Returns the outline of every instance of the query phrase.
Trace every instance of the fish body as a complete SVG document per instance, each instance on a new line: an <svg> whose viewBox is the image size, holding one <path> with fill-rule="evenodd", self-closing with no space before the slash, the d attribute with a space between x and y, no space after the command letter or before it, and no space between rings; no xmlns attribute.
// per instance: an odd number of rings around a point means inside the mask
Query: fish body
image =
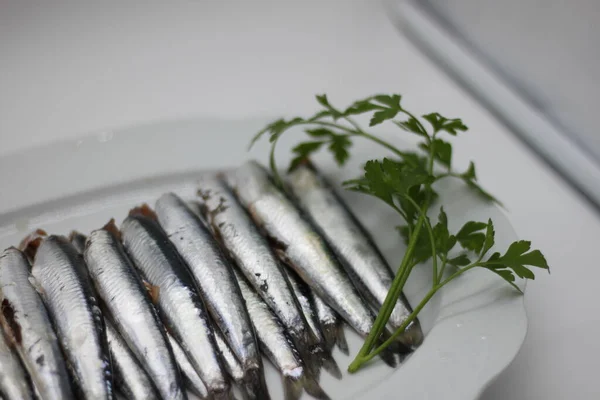
<svg viewBox="0 0 600 400"><path fill-rule="evenodd" d="M337 364L331 355L331 349L327 349L327 343L322 331L315 309L310 298L310 290L306 284L302 282L295 272L288 269L286 272L288 280L295 296L297 299L313 336L317 338L317 343L310 351L319 354L324 367L337 379L342 379L342 374Z"/></svg>
<svg viewBox="0 0 600 400"><path fill-rule="evenodd" d="M310 348L317 344L318 339L312 334L288 281L282 264L273 253L268 242L262 235L245 210L239 203L224 181L219 177L206 177L200 181L198 193L201 199L201 208L203 216L212 230L214 235L257 293L278 317L299 350Z"/></svg>
<svg viewBox="0 0 600 400"><path fill-rule="evenodd" d="M14 352L5 335L0 332L0 391L1 395L4 400L33 400L34 396L28 382L28 378L27 374L19 360L19 356Z"/></svg>
<svg viewBox="0 0 600 400"><path fill-rule="evenodd" d="M159 289L156 304L161 318L174 338L181 346L187 357L212 394L225 394L229 392L229 385L219 360L210 317L197 291L196 285L185 264L156 220L153 212L146 205L132 210L121 226L121 232L124 245L134 264L146 282Z"/></svg>
<svg viewBox="0 0 600 400"><path fill-rule="evenodd" d="M4 330L20 357L31 378L32 382L40 396L45 399L68 399L73 397L68 374L60 346L50 319L40 296L30 282L30 265L25 255L15 248L9 248L0 255L0 299L2 312L0 318Z"/></svg>
<svg viewBox="0 0 600 400"><path fill-rule="evenodd" d="M173 351L175 358L187 387L196 395L203 399L209 398L209 393L207 388L193 366L182 348L173 337L172 335L167 332L168 339Z"/></svg>
<svg viewBox="0 0 600 400"><path fill-rule="evenodd" d="M115 388L125 395L127 399L134 400L155 400L160 399L152 382L147 374L127 345L124 340L108 320L106 322L106 328L108 345L112 360L115 380Z"/></svg>
<svg viewBox="0 0 600 400"><path fill-rule="evenodd" d="M379 310L385 299L391 287L394 277L391 269L370 236L357 219L334 191L331 186L316 170L310 163L305 162L293 170L288 176L287 183L291 193L297 203L328 243L346 270L359 292L369 303L374 310ZM396 303L389 320L390 327L395 330L400 327L413 310L403 294ZM407 328L400 338L403 343L409 346L417 346L423 341L423 334L419 323L416 319Z"/></svg>
<svg viewBox="0 0 600 400"><path fill-rule="evenodd" d="M118 232L112 220L105 228L93 231L88 238L84 255L94 285L116 328L153 381L157 390L163 399L186 399L186 395L172 351L167 341L166 335L141 280L130 261L117 237Z"/></svg>
<svg viewBox="0 0 600 400"><path fill-rule="evenodd" d="M55 327L56 332L79 392L76 398L91 399L109 399L113 398L112 383L112 374L103 316L98 304L82 257L65 237L51 235L41 240L34 254L33 266L31 272L40 289L43 298Z"/></svg>
<svg viewBox="0 0 600 400"><path fill-rule="evenodd" d="M286 330L267 305L251 287L243 275L236 271L236 275L239 283L240 289L246 303L249 315L256 330L261 349L282 375L285 396L285 400L295 400L301 396L303 388L312 395L320 399L329 399L323 391L314 377L309 375L305 369L299 353L287 335Z"/></svg>
<svg viewBox="0 0 600 400"><path fill-rule="evenodd" d="M224 336L227 343L242 366L249 395L254 398L267 399L268 395L262 369L262 363L253 329L235 277L229 261L211 234L197 215L176 195L169 193L160 197L156 204L155 210L160 224L189 268L194 277L201 295L214 321Z"/></svg>
<svg viewBox="0 0 600 400"><path fill-rule="evenodd" d="M227 181L242 204L269 239L278 256L295 271L302 280L306 283L351 326L356 332L365 337L369 334L374 322L374 315L358 293L347 275L328 247L326 243L283 192L275 185L266 169L256 162L250 161L233 171L227 174ZM395 358L389 351L380 354L388 364L395 365Z"/></svg>
<svg viewBox="0 0 600 400"><path fill-rule="evenodd" d="M232 379L237 383L243 383L244 379L244 372L239 362L225 341L221 332L217 331L215 333L215 337L218 350L220 352L223 363L227 372Z"/></svg>

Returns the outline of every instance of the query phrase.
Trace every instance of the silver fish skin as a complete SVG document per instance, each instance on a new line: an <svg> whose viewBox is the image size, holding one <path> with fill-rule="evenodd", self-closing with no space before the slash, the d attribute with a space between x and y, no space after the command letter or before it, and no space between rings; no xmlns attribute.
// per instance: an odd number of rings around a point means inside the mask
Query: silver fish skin
<svg viewBox="0 0 600 400"><path fill-rule="evenodd" d="M77 386L77 398L88 399L113 399L111 366L106 337L104 319L98 303L82 257L65 237L52 235L43 239L34 255L33 267L31 272L40 289L68 363Z"/></svg>
<svg viewBox="0 0 600 400"><path fill-rule="evenodd" d="M225 368L232 379L237 383L243 382L244 378L244 372L239 362L229 347L226 343L222 335L219 331L215 331L215 338L218 350L220 352Z"/></svg>
<svg viewBox="0 0 600 400"><path fill-rule="evenodd" d="M172 351L167 341L166 335L141 280L118 239L118 231L111 220L103 229L95 230L89 235L84 255L91 277L97 292L114 323L114 327L121 335L152 380L162 398L171 400L187 398Z"/></svg>
<svg viewBox="0 0 600 400"><path fill-rule="evenodd" d="M239 204L234 195L221 178L214 176L207 176L200 180L198 193L201 199L201 210L215 236L220 242L251 285L277 316L289 333L297 348L301 349L313 346L317 343L317 338L311 335L309 328L302 312L287 281L283 266L273 253L269 244L255 225L243 207Z"/></svg>
<svg viewBox="0 0 600 400"><path fill-rule="evenodd" d="M328 243L346 270L355 285L361 294L370 304L375 311L380 309L392 284L394 277L390 267L368 233L335 192L330 184L320 175L312 164L307 161L296 168L288 175L287 184L294 199ZM396 303L389 320L389 326L394 330L400 327L413 310L403 294ZM407 327L400 339L407 346L417 346L423 342L423 334L419 323L417 319Z"/></svg>
<svg viewBox="0 0 600 400"><path fill-rule="evenodd" d="M25 255L16 248L12 247L5 250L0 257L0 299L2 311L0 318L4 330L20 357L40 397L47 399L66 399L73 398L68 373L56 334L41 298L30 282L30 265Z"/></svg>
<svg viewBox="0 0 600 400"><path fill-rule="evenodd" d="M87 236L77 231L73 230L69 235L69 240L71 243L76 249L80 254L83 254L85 248L85 244L87 239Z"/></svg>
<svg viewBox="0 0 600 400"><path fill-rule="evenodd" d="M319 322L326 346L326 349L331 352L336 343L338 347L344 354L349 355L349 350L348 345L344 333L343 322L337 313L322 300L314 291L309 288L309 296L315 312L315 317Z"/></svg>
<svg viewBox="0 0 600 400"><path fill-rule="evenodd" d="M158 199L155 209L160 224L188 266L195 279L201 295L214 321L223 334L229 346L240 362L245 373L247 386L255 388L248 393L251 397L268 399L268 394L264 380L261 360L254 332L229 261L216 241L197 215L178 197L172 193L166 193Z"/></svg>
<svg viewBox="0 0 600 400"><path fill-rule="evenodd" d="M374 315L357 292L349 278L324 241L291 201L287 197L273 182L267 170L255 161L250 161L231 172L227 173L227 181L242 204L249 212L255 222L270 239L278 256L294 269L304 282L308 283L311 288L343 317L355 331L365 338L373 327Z"/></svg>
<svg viewBox="0 0 600 400"><path fill-rule="evenodd" d="M296 400L301 396L303 388L310 394L319 399L328 399L327 395L320 387L316 379L305 370L303 363L297 350L287 335L285 328L258 294L250 287L249 283L240 272L235 271L239 283L240 289L246 303L250 317L255 328L261 349L282 375L285 396L285 400Z"/></svg>
<svg viewBox="0 0 600 400"><path fill-rule="evenodd" d="M0 331L0 391L1 395L4 400L33 400L34 396L30 386L29 386L27 374L19 360L19 356L12 349L4 334Z"/></svg>
<svg viewBox="0 0 600 400"><path fill-rule="evenodd" d="M127 345L124 340L108 320L106 320L106 325L107 339L113 365L114 374L115 388L125 395L127 399L134 400L149 400L160 399L156 391L152 382L147 374Z"/></svg>
<svg viewBox="0 0 600 400"><path fill-rule="evenodd" d="M305 317L312 333L318 340L318 344L311 349L311 352L318 355L323 365L332 375L338 379L342 378L341 370L331 355L331 351L327 347L327 342L322 332L317 315L310 298L310 290L306 284L302 282L294 271L288 269L286 272L289 283ZM314 372L318 378L318 371L314 371Z"/></svg>
<svg viewBox="0 0 600 400"><path fill-rule="evenodd" d="M130 210L130 214L121 225L121 232L124 245L134 264L144 279L153 286L158 288L158 298L156 304L161 318L169 331L181 345L190 361L211 393L227 395L230 389L217 354L217 347L214 339L212 323L202 300L199 295L194 280L185 264L159 224L154 213L147 205Z"/></svg>
<svg viewBox="0 0 600 400"><path fill-rule="evenodd" d="M182 348L172 335L167 332L168 339L173 351L175 358L183 377L187 387L196 395L203 399L209 398L209 393L204 383L189 360L187 356Z"/></svg>

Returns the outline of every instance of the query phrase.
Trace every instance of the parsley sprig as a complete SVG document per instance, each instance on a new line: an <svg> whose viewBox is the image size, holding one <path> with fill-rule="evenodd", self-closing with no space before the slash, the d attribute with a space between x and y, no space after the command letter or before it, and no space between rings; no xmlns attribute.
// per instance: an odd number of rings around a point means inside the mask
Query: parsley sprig
<svg viewBox="0 0 600 400"><path fill-rule="evenodd" d="M269 124L253 138L251 145L267 134L271 145L269 161L275 180L283 187L275 158L275 151L279 138L291 128L301 127L309 138L292 149L294 156L289 165L290 170L317 151L327 148L339 166L344 166L350 155L350 149L355 138L363 138L377 143L390 151L390 157L365 162L363 176L342 183L346 189L363 193L378 198L396 211L403 221L398 230L407 248L389 292L377 316L372 330L348 370L353 373L393 342L417 316L432 297L447 284L471 269L482 268L496 274L522 294L515 278L535 279L532 267L550 269L540 250L532 250L530 241L517 241L511 244L505 252L490 252L494 245L495 232L492 220L486 222L468 221L455 233L449 232L447 215L441 206L435 224L427 217L438 196L432 185L439 180L451 177L460 179L485 201L499 202L479 185L474 162L470 163L466 171L455 171L452 167L452 146L448 139L466 132L469 128L459 119L445 117L436 112L423 115L419 118L402 106L400 94L371 96L357 101L344 109L335 108L324 94L315 97L321 108L316 114L307 118L278 119ZM407 319L384 343L376 347L397 301L413 268L429 260L432 264L433 276L431 288ZM420 140L415 151L401 150L383 139L364 130L352 117L365 114L370 116L370 127L389 121L404 131L418 136Z"/></svg>

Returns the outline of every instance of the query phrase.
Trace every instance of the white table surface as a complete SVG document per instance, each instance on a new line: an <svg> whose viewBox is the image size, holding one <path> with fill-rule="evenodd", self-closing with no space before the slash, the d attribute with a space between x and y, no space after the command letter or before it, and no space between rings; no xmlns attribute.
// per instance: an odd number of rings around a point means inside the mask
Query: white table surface
<svg viewBox="0 0 600 400"><path fill-rule="evenodd" d="M390 25L378 2L356 1L234 2L117 2L71 1L37 2L0 0L0 155L89 132L108 131L116 127L182 117L206 115L230 118L312 112L315 93L327 92L333 101L340 104L377 92L399 92L405 96L405 105L419 113L438 110L450 116L461 116L471 130L455 142L455 160L462 165L474 158L481 181L504 201L518 234L543 250L552 268L552 275L538 274L539 278L528 286L526 297L530 328L525 344L515 361L484 394L482 399L592 399L600 393L597 373L600 369L600 321L594 289L600 281L600 270L594 255L600 236L600 218L588 205L487 112L420 53Z"/></svg>

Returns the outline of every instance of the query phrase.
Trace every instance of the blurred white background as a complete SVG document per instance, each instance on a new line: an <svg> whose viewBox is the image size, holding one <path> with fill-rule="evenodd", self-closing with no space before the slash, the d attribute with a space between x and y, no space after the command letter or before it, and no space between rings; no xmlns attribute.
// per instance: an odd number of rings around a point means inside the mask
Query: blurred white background
<svg viewBox="0 0 600 400"><path fill-rule="evenodd" d="M528 338L516 360L481 397L487 400L524 399L592 399L600 392L597 375L600 370L600 324L594 290L600 279L596 250L600 224L597 214L489 114L396 31L377 2L361 1L244 2L164 1L0 1L0 155L90 132L107 132L116 127L187 116L206 115L236 118L248 116L308 113L313 110L313 94L325 92L339 105L375 92L399 92L405 96L405 105L418 113L438 110L446 115L462 117L471 131L456 141L455 160L465 166L471 158L478 164L479 177L488 189L502 198L518 233L544 251L553 269L551 276L540 275L538 280L528 286L526 301L530 323ZM251 132L245 132L237 139L244 145Z"/></svg>

